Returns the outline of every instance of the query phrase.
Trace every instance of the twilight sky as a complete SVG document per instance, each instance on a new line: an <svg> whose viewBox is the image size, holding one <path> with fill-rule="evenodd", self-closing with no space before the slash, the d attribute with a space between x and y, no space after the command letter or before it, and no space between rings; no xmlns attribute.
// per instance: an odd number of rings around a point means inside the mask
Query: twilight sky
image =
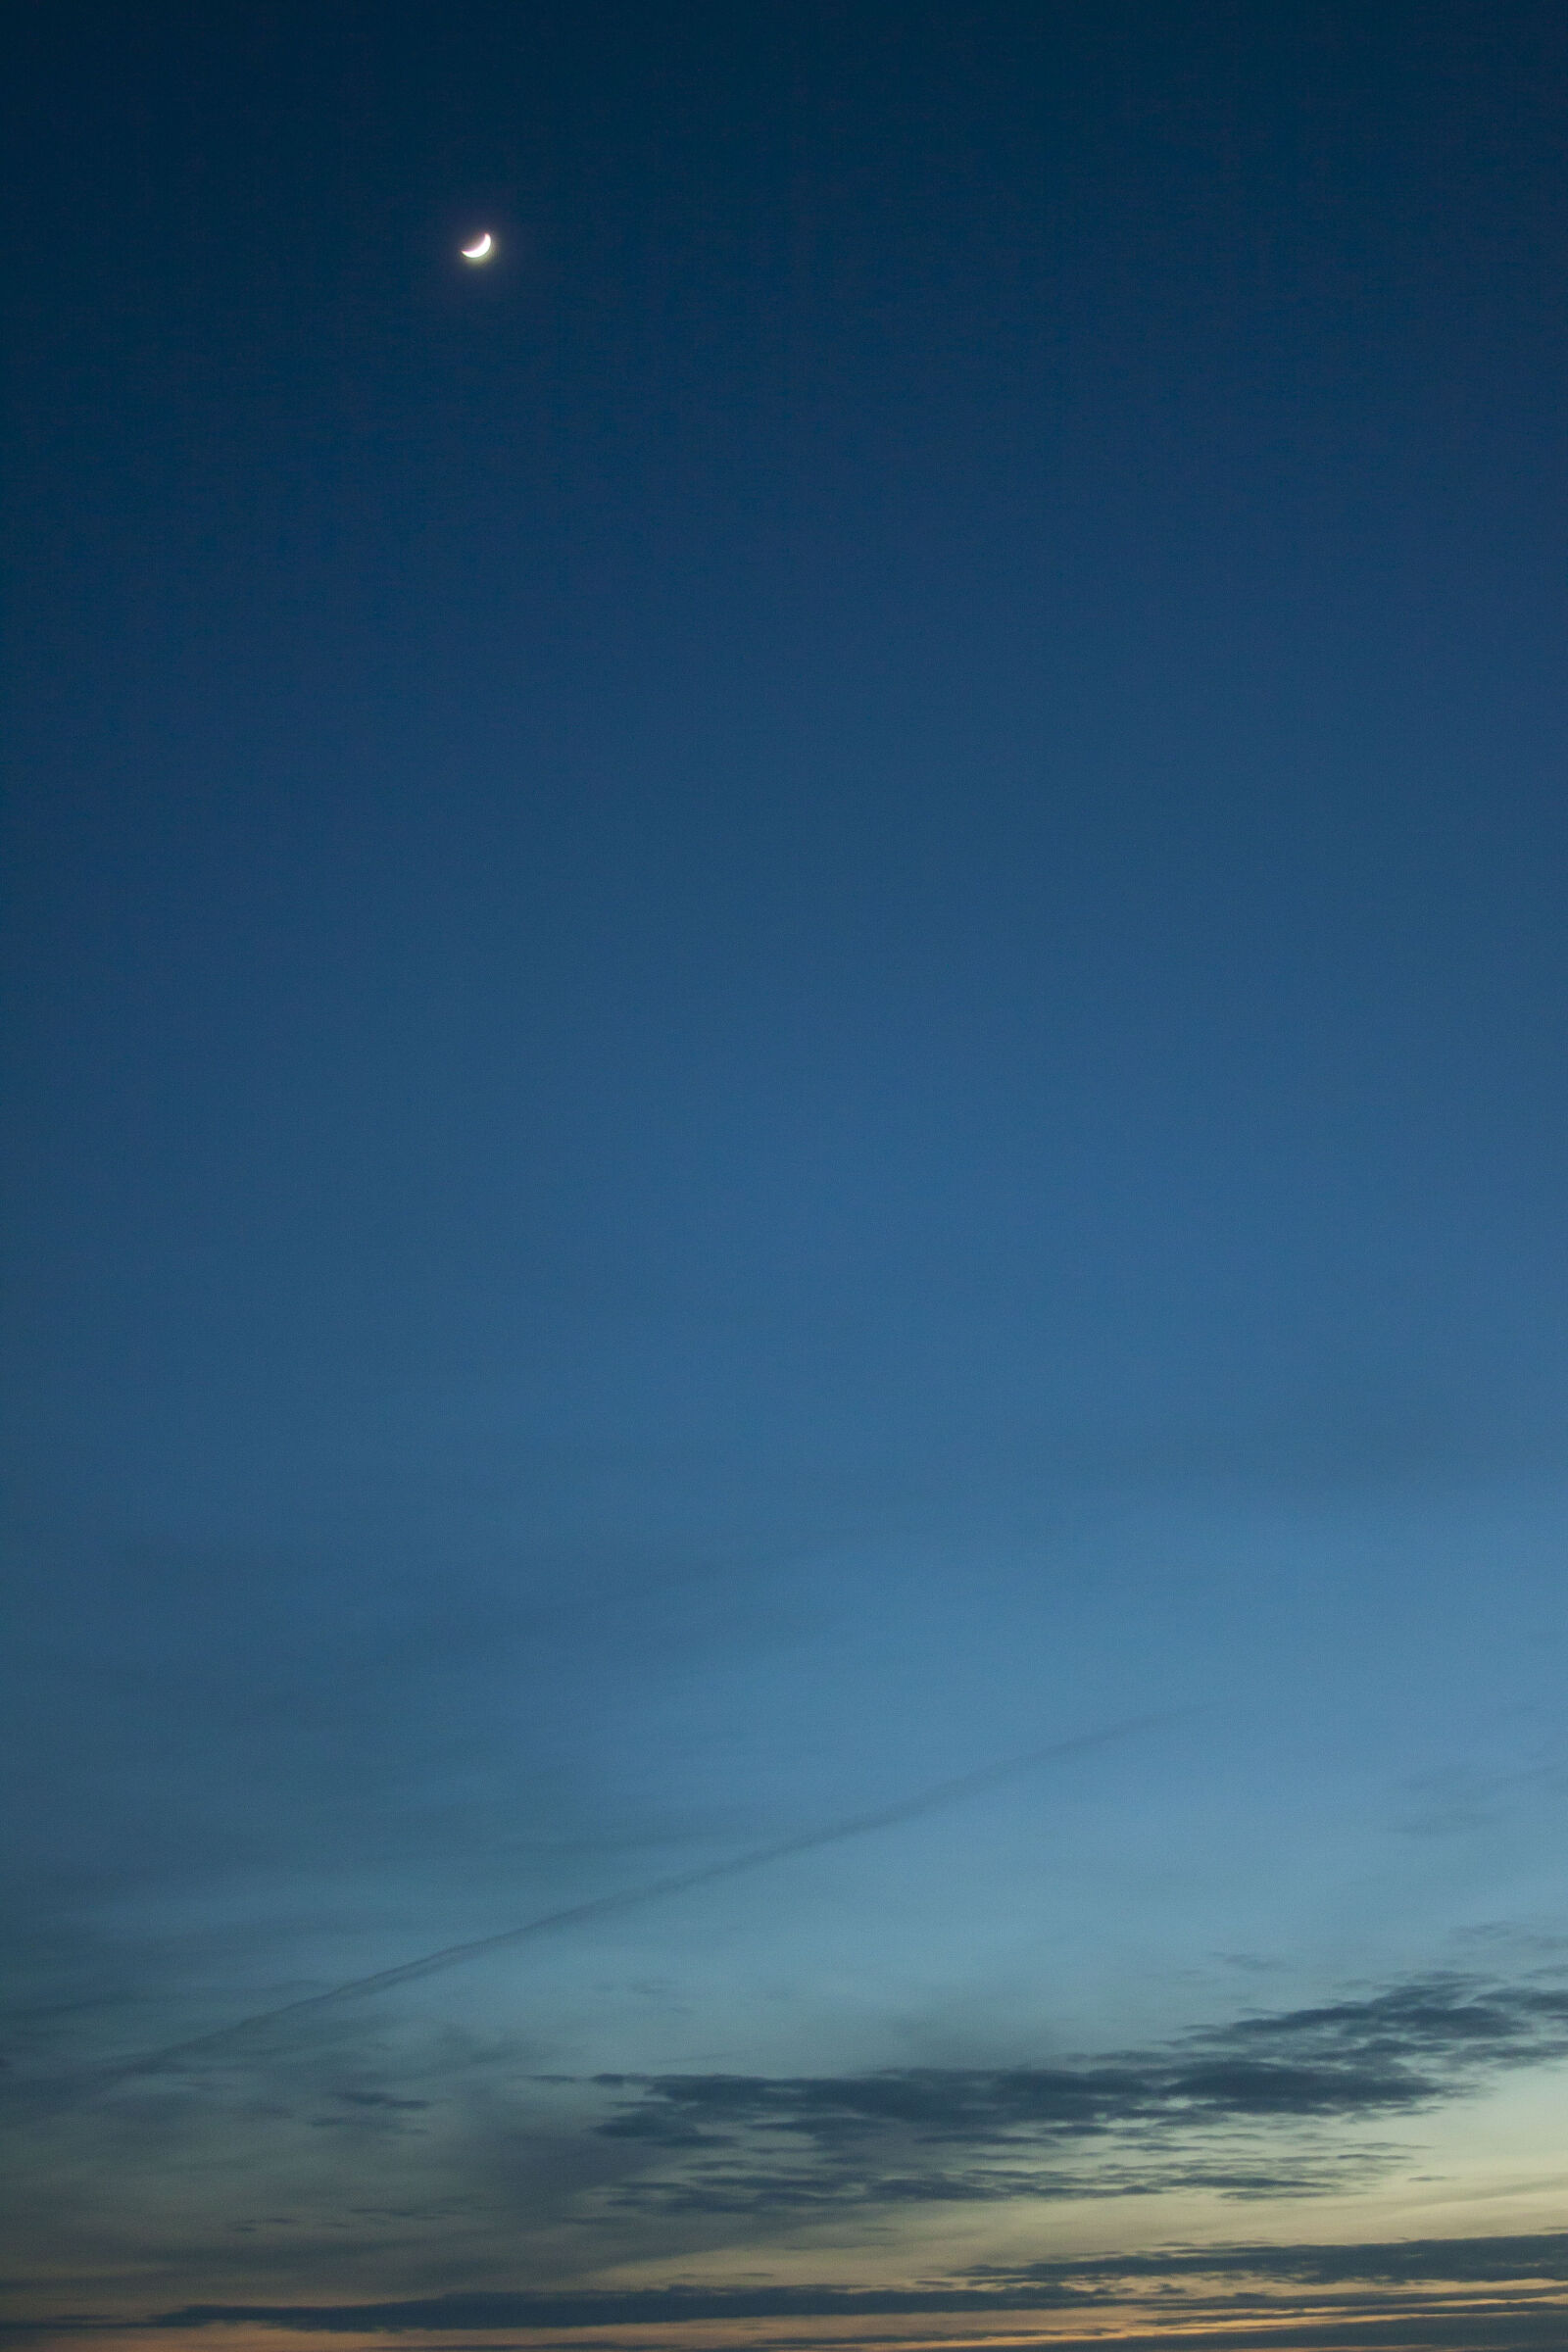
<svg viewBox="0 0 1568 2352"><path fill-rule="evenodd" d="M3 2328L50 2348L735 2352L1036 2344L1530 2352L1568 2328L1568 18L1537 0L259 0L247 9L29 0L13 15L10 149L7 1538Z"/></svg>

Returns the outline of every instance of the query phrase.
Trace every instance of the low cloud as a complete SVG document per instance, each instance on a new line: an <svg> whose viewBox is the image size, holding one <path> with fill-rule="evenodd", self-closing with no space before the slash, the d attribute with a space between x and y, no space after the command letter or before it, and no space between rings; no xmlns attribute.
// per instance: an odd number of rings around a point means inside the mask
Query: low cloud
<svg viewBox="0 0 1568 2352"><path fill-rule="evenodd" d="M1396 2240L1349 2244L1225 2245L1177 2247L1134 2255L1118 2255L1010 2267L977 2266L966 2277L1015 2290L1037 2281L1041 2286L1200 2277L1244 2277L1301 2285L1499 2283L1531 2281L1568 2286L1568 2231L1445 2239Z"/></svg>
<svg viewBox="0 0 1568 2352"><path fill-rule="evenodd" d="M773 2078L720 2075L597 2078L615 2105L597 2132L670 2161L624 2184L622 2203L688 2213L1139 2193L1182 2184L1244 2198L1343 2188L1383 2169L1396 2151L1385 2142L1342 2144L1333 2128L1406 2116L1477 2087L1497 2074L1568 2056L1568 1990L1446 1976L1418 1980L1357 1999L1237 2021L1191 2034L1164 2047L1050 2067L882 2070L859 2076Z"/></svg>
<svg viewBox="0 0 1568 2352"><path fill-rule="evenodd" d="M678 2263L727 2247L752 2276L818 2227L867 2229L889 2248L917 2240L924 2209L1012 2206L1007 2237L1015 2244L1020 2207L1183 2191L1265 2211L1272 2200L1357 2191L1407 2160L1424 2111L1568 2056L1568 1994L1554 1979L1427 1976L1314 2007L1234 2018L1158 2043L1041 2066L910 2068L829 2075L541 2076L514 2042L399 2027L293 2050L285 2063L119 2086L114 2099L54 2117L28 2164L40 2184L14 2218L18 2245L47 2245L58 2276L129 2281L120 2247L139 2247L140 2308L166 2304L159 2327L194 2328L244 2318L270 2326L552 2328L898 2314L989 2313L1176 2296L1187 2310L1218 2296L1235 2319L1247 2297L1391 2299L1438 2276L1478 2294L1489 2282L1534 2280L1536 2294L1561 2291L1563 2238L1463 2240L1435 2246L1175 2248L1155 2255L897 2277L874 2295L835 2284L606 2296L587 2283L600 2264ZM326 2278L341 2294L436 2300L295 2306L287 2298ZM351 2150L353 2196L344 2198L344 2146ZM530 2279L562 2282L560 2294L527 2291Z"/></svg>
<svg viewBox="0 0 1568 2352"><path fill-rule="evenodd" d="M1342 2306L1348 2340L1399 2342L1417 2307L1406 2299L1412 2291L1485 2287L1522 2289L1510 2315L1494 2295L1470 2313L1464 2342L1503 2342L1494 2326L1505 2321L1526 2331L1562 2314L1560 2302L1530 2290L1568 2288L1568 2231L1517 2235L1330 2244L1183 2246L966 2273L962 2281L920 2288L853 2288L831 2283L708 2289L688 2287L565 2293L469 2292L350 2304L192 2304L124 2326L173 2333L243 2324L287 2331L366 2334L517 2328L543 2331L708 2323L972 2315L977 2325L1015 2312L1127 2307L1157 2286L1221 2288L1223 2301L1187 2295L1157 2316L1183 2324L1182 2341L1193 2342L1187 2324L1228 2311L1244 2325L1225 2340L1296 2342L1292 2309L1262 2302L1280 2289L1386 2288L1397 2291L1381 2307ZM1444 2307L1427 2341L1448 2340L1446 2328L1458 2315Z"/></svg>

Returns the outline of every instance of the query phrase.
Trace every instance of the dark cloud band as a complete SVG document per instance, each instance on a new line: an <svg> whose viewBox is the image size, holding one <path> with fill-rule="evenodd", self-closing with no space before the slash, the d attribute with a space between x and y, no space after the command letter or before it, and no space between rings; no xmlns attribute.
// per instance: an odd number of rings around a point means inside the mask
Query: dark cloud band
<svg viewBox="0 0 1568 2352"><path fill-rule="evenodd" d="M673 2287L627 2292L527 2293L466 2292L360 2304L265 2305L191 2304L128 2326L173 2332L240 2323L291 2331L351 2332L520 2328L540 2330L728 2321L1004 2313L1118 2301L1152 2281L1203 2280L1316 2287L1568 2287L1568 2231L1499 2236L1332 2244L1181 2246L1140 2254L1040 2263L1004 2275L972 2273L967 2283L926 2289L854 2288L828 2283L707 2290Z"/></svg>

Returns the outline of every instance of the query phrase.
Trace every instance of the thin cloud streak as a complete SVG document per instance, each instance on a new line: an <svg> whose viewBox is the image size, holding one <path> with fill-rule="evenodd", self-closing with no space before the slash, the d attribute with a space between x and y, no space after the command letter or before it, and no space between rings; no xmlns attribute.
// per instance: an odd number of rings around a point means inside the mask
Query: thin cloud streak
<svg viewBox="0 0 1568 2352"><path fill-rule="evenodd" d="M353 2303L192 2303L133 2321L84 2317L59 2324L62 2332L187 2332L248 2325L284 2332L375 2335L509 2329L574 2335L584 2329L830 2320L991 2318L1009 2338L1019 2333L1015 2315L1083 2312L1123 2318L1116 2341L1209 2341L1208 2328L1223 2325L1225 2340L1300 2344L1311 2328L1333 2328L1336 2341L1407 2343L1424 2324L1435 2345L1448 2328L1462 2343L1534 2341L1532 2330L1562 2316L1561 2291L1568 2283L1568 2239L1561 2231L1473 2238L1165 2247L1141 2254L1066 2258L1035 2265L1012 2276L917 2287L853 2286L817 2280L793 2285L465 2292ZM1181 2296L1157 2315L1139 2308L1140 2292L1163 2282L1181 2287ZM1256 2297L1283 2288L1315 2289L1312 2312L1283 2301L1271 2308ZM1049 2340L1066 2345L1086 2340L1052 2329Z"/></svg>
<svg viewBox="0 0 1568 2352"><path fill-rule="evenodd" d="M801 1833L733 1857L555 1910L510 1930L457 1943L251 2016L109 2070L108 2079L118 2081L155 2073L288 2022L440 1973L468 1961L566 1928L620 1915L648 1903L740 1876L845 1841L896 1827L964 1800L1044 1764L1093 1750L1175 1721L1189 1710L1167 1710L1140 1716L1032 1750L947 1780L913 1796L829 1826Z"/></svg>

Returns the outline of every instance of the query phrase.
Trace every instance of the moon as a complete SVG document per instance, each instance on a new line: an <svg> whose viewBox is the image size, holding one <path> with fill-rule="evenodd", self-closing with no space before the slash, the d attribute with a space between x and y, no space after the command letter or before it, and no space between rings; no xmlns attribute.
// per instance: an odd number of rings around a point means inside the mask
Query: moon
<svg viewBox="0 0 1568 2352"><path fill-rule="evenodd" d="M459 248L463 258L472 264L482 263L490 258L494 250L494 240L491 232L485 230L472 243Z"/></svg>

